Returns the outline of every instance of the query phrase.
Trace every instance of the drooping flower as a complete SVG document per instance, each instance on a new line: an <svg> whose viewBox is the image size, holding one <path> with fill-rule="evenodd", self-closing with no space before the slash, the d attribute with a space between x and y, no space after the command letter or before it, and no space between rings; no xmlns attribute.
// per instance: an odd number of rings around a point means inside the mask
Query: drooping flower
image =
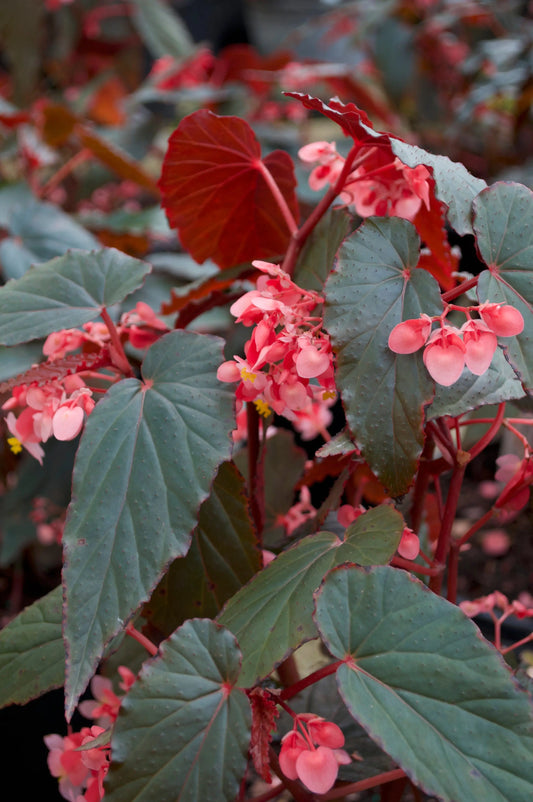
<svg viewBox="0 0 533 802"><path fill-rule="evenodd" d="M448 325L444 325L432 333L423 354L424 363L428 371L434 380L444 386L450 386L460 377L465 365L465 355L466 349L457 329Z"/></svg>
<svg viewBox="0 0 533 802"><path fill-rule="evenodd" d="M351 763L351 758L342 747L344 743L344 736L338 725L312 714L300 714L294 717L294 728L283 737L279 758L280 766L287 779L299 779L311 792L320 794L325 793L333 787L338 775L339 765Z"/></svg>
<svg viewBox="0 0 533 802"><path fill-rule="evenodd" d="M465 361L466 365L471 372L476 375L481 375L485 373L491 363L493 357L497 347L497 338L495 334L487 325L483 320L476 320L470 319L465 322L461 328L465 350Z"/></svg>
<svg viewBox="0 0 533 802"><path fill-rule="evenodd" d="M401 354L407 354L414 353L426 343L431 331L432 322L430 317L423 313L418 319L408 319L396 325L392 330L389 336L388 343L390 349L396 353Z"/></svg>
<svg viewBox="0 0 533 802"><path fill-rule="evenodd" d="M498 336L508 337L518 335L523 331L524 325L524 320L520 311L509 304L485 302L479 306L479 312L482 319L491 330Z"/></svg>

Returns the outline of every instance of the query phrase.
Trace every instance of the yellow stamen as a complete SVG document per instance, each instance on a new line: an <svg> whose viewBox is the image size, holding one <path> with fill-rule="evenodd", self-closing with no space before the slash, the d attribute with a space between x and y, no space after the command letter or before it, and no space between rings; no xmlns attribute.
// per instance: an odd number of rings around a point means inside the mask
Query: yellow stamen
<svg viewBox="0 0 533 802"><path fill-rule="evenodd" d="M23 449L22 445L16 437L12 436L12 437L7 438L7 442L12 452L12 453L16 454L20 453Z"/></svg>
<svg viewBox="0 0 533 802"><path fill-rule="evenodd" d="M271 414L271 409L268 404L268 403L261 399L254 400L254 404L258 413L258 414L266 418Z"/></svg>
<svg viewBox="0 0 533 802"><path fill-rule="evenodd" d="M253 373L249 371L245 368L242 368L240 372L241 378L244 380L248 380L252 382L253 383L255 379L257 374Z"/></svg>
<svg viewBox="0 0 533 802"><path fill-rule="evenodd" d="M334 391L325 391L322 395L322 400L326 400L330 399L335 398L336 394Z"/></svg>

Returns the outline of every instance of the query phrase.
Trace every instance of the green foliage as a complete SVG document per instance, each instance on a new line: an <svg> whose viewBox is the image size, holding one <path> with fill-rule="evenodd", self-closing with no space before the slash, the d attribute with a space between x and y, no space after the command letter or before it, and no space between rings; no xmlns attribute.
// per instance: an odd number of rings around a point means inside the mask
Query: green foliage
<svg viewBox="0 0 533 802"><path fill-rule="evenodd" d="M67 711L70 716L110 638L122 630L124 624L147 598L171 561L188 551L199 507L207 496L218 465L229 457L229 436L233 418L230 393L215 378L216 365L221 361L221 343L218 339L177 330L162 338L150 348L142 366L143 380L127 379L112 387L90 417L80 445L73 477L73 496L64 533L66 614L65 637L68 644Z"/></svg>
<svg viewBox="0 0 533 802"><path fill-rule="evenodd" d="M235 634L243 655L243 663L240 681L245 687L253 684L267 675L298 646L317 635L316 626L313 620L313 594L328 570L347 561L365 564L385 563L389 560L398 545L403 526L400 514L388 507L379 507L359 517L346 531L344 540L329 532L321 532L307 537L282 553L227 603L217 620Z"/></svg>
<svg viewBox="0 0 533 802"><path fill-rule="evenodd" d="M45 336L60 329L79 326L97 317L103 307L109 307L121 301L142 284L151 267L144 262L127 256L115 249L108 248L95 252L73 251L39 266L0 288L0 342L5 345L12 345Z"/></svg>
<svg viewBox="0 0 533 802"><path fill-rule="evenodd" d="M106 798L113 802L128 802L133 798L142 802L158 799L178 799L188 802L210 798L230 802L235 799L245 769L250 735L250 708L246 695L236 687L239 671L240 655L234 639L230 633L208 620L197 619L187 622L164 643L157 658L143 668L138 680L122 706L112 739L114 761L106 782Z"/></svg>
<svg viewBox="0 0 533 802"><path fill-rule="evenodd" d="M436 596L406 573L385 566L364 571L356 567L342 567L328 575L317 597L316 624L330 652L344 663L337 671L339 690L349 710L378 744L396 760L416 784L447 802L467 802L478 798L493 802L528 802L533 790L533 724L529 706L500 657L482 638L473 623L456 607Z"/></svg>
<svg viewBox="0 0 533 802"><path fill-rule="evenodd" d="M337 255L336 269L327 282L325 324L331 335L337 355L338 383L352 436L372 469L394 496L406 492L414 475L423 441L423 406L432 399L433 387L422 363L421 355L396 355L388 347L388 336L393 327L404 319L419 317L420 313L437 314L442 310L437 284L427 272L416 269L419 253L419 239L412 225L398 218L380 219L375 218L367 221L344 242Z"/></svg>

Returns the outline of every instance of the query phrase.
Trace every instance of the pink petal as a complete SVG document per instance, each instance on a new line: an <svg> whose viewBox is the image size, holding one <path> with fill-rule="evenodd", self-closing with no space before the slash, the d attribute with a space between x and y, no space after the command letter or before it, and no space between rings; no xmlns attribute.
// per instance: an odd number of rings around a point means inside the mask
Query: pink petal
<svg viewBox="0 0 533 802"><path fill-rule="evenodd" d="M465 363L465 355L463 350L459 347L455 345L448 345L444 346L437 343L427 345L424 354L424 363L429 373L436 382L444 386L449 386L458 380L462 373Z"/></svg>
<svg viewBox="0 0 533 802"><path fill-rule="evenodd" d="M331 748L320 746L314 750L303 751L296 760L296 768L298 777L302 782L311 792L320 794L325 793L331 789L336 781L339 766Z"/></svg>
<svg viewBox="0 0 533 802"><path fill-rule="evenodd" d="M53 433L56 439L62 441L67 441L73 439L80 432L83 425L84 417L84 411L79 407L75 407L71 408L67 406L61 406L54 415L52 423Z"/></svg>
<svg viewBox="0 0 533 802"><path fill-rule="evenodd" d="M519 310L510 305L502 304L489 304L479 308L479 312L483 320L494 333L499 336L514 336L519 334L523 331L524 325L523 317Z"/></svg>
<svg viewBox="0 0 533 802"><path fill-rule="evenodd" d="M418 555L420 549L419 538L413 531L406 527L403 532L400 543L397 550L401 557L410 560L414 560Z"/></svg>
<svg viewBox="0 0 533 802"><path fill-rule="evenodd" d="M388 341L389 348L396 353L403 354L408 354L413 353L425 344L431 329L431 320L427 317L407 320L395 326L390 333Z"/></svg>
<svg viewBox="0 0 533 802"><path fill-rule="evenodd" d="M313 378L319 376L328 369L330 362L330 358L327 352L319 351L314 345L309 345L300 351L296 359L296 372L303 378Z"/></svg>

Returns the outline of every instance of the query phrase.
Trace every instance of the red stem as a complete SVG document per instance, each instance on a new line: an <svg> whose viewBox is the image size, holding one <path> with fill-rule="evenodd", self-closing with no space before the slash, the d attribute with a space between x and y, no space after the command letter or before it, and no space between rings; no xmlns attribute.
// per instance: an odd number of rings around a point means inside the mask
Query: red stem
<svg viewBox="0 0 533 802"><path fill-rule="evenodd" d="M474 524L470 528L454 545L454 548L460 549L461 546L465 543L486 523L490 520L494 513L494 509L491 508Z"/></svg>
<svg viewBox="0 0 533 802"><path fill-rule="evenodd" d="M504 402L499 405L497 413L492 424L489 429L481 438L470 450L469 452L472 459L478 455L488 445L498 432L502 424L504 416L506 403Z"/></svg>
<svg viewBox="0 0 533 802"><path fill-rule="evenodd" d="M109 351L115 365L125 376L130 377L134 375L133 370L126 356L116 328L106 308L102 307L100 314L109 332L113 348Z"/></svg>
<svg viewBox="0 0 533 802"><path fill-rule="evenodd" d="M477 285L479 277L475 275L475 277L463 282L456 287L448 291L442 295L442 300L444 303L448 303L458 297L459 297L471 288Z"/></svg>
<svg viewBox="0 0 533 802"><path fill-rule="evenodd" d="M434 442L430 432L426 432L426 438L420 459L419 468L413 493L413 501L411 509L411 524L414 531L419 532L422 521L425 504L425 499L431 474L430 465L434 447Z"/></svg>
<svg viewBox="0 0 533 802"><path fill-rule="evenodd" d="M145 636L134 627L133 624L129 623L126 628L126 633L134 639L140 644L148 651L150 655L154 656L158 654L158 648Z"/></svg>
<svg viewBox="0 0 533 802"><path fill-rule="evenodd" d="M453 471L447 496L441 524L440 532L434 559L435 567L444 566L448 555L450 545L452 528L456 515L458 502L466 468L466 463L460 462L456 463ZM443 573L439 572L438 574L430 579L429 588L438 594L442 593Z"/></svg>
<svg viewBox="0 0 533 802"><path fill-rule="evenodd" d="M516 648L521 646L533 640L533 633L531 633L507 648L500 649L500 652L503 656Z"/></svg>
<svg viewBox="0 0 533 802"><path fill-rule="evenodd" d="M456 543L452 543L449 554L447 584L447 598L451 603L455 604L457 599L457 584L458 574L459 552L459 548Z"/></svg>
<svg viewBox="0 0 533 802"><path fill-rule="evenodd" d="M431 577L441 574L443 570L442 566L430 567L422 566L415 562L395 555L390 562L391 566L400 568Z"/></svg>
<svg viewBox="0 0 533 802"><path fill-rule="evenodd" d="M246 407L247 411L247 433L248 439L247 443L248 453L248 490L251 510L253 519L256 527L259 546L262 549L262 543L264 502L262 474L262 467L260 459L259 415L255 406L252 402L248 402Z"/></svg>
<svg viewBox="0 0 533 802"><path fill-rule="evenodd" d="M292 698L306 688L327 676L336 673L339 666L343 664L343 661L337 661L321 668L299 681L295 683L290 687L285 688L278 694L273 696L274 701L280 700L285 701Z"/></svg>
<svg viewBox="0 0 533 802"><path fill-rule="evenodd" d="M352 794L392 782L405 776L405 772L401 769L395 769L357 782L348 784L335 788L320 797L325 800L339 799L349 794Z"/></svg>
<svg viewBox="0 0 533 802"><path fill-rule="evenodd" d="M354 169L357 153L360 146L354 145L351 149L346 159L342 170L333 186L328 190L298 231L294 232L282 266L287 273L292 274L299 253L306 240L342 189L350 172ZM368 152L364 157L368 156Z"/></svg>
<svg viewBox="0 0 533 802"><path fill-rule="evenodd" d="M277 183L264 163L261 159L257 159L253 164L260 171L272 194L282 214L288 228L292 236L296 235L298 231L298 227L293 215Z"/></svg>

